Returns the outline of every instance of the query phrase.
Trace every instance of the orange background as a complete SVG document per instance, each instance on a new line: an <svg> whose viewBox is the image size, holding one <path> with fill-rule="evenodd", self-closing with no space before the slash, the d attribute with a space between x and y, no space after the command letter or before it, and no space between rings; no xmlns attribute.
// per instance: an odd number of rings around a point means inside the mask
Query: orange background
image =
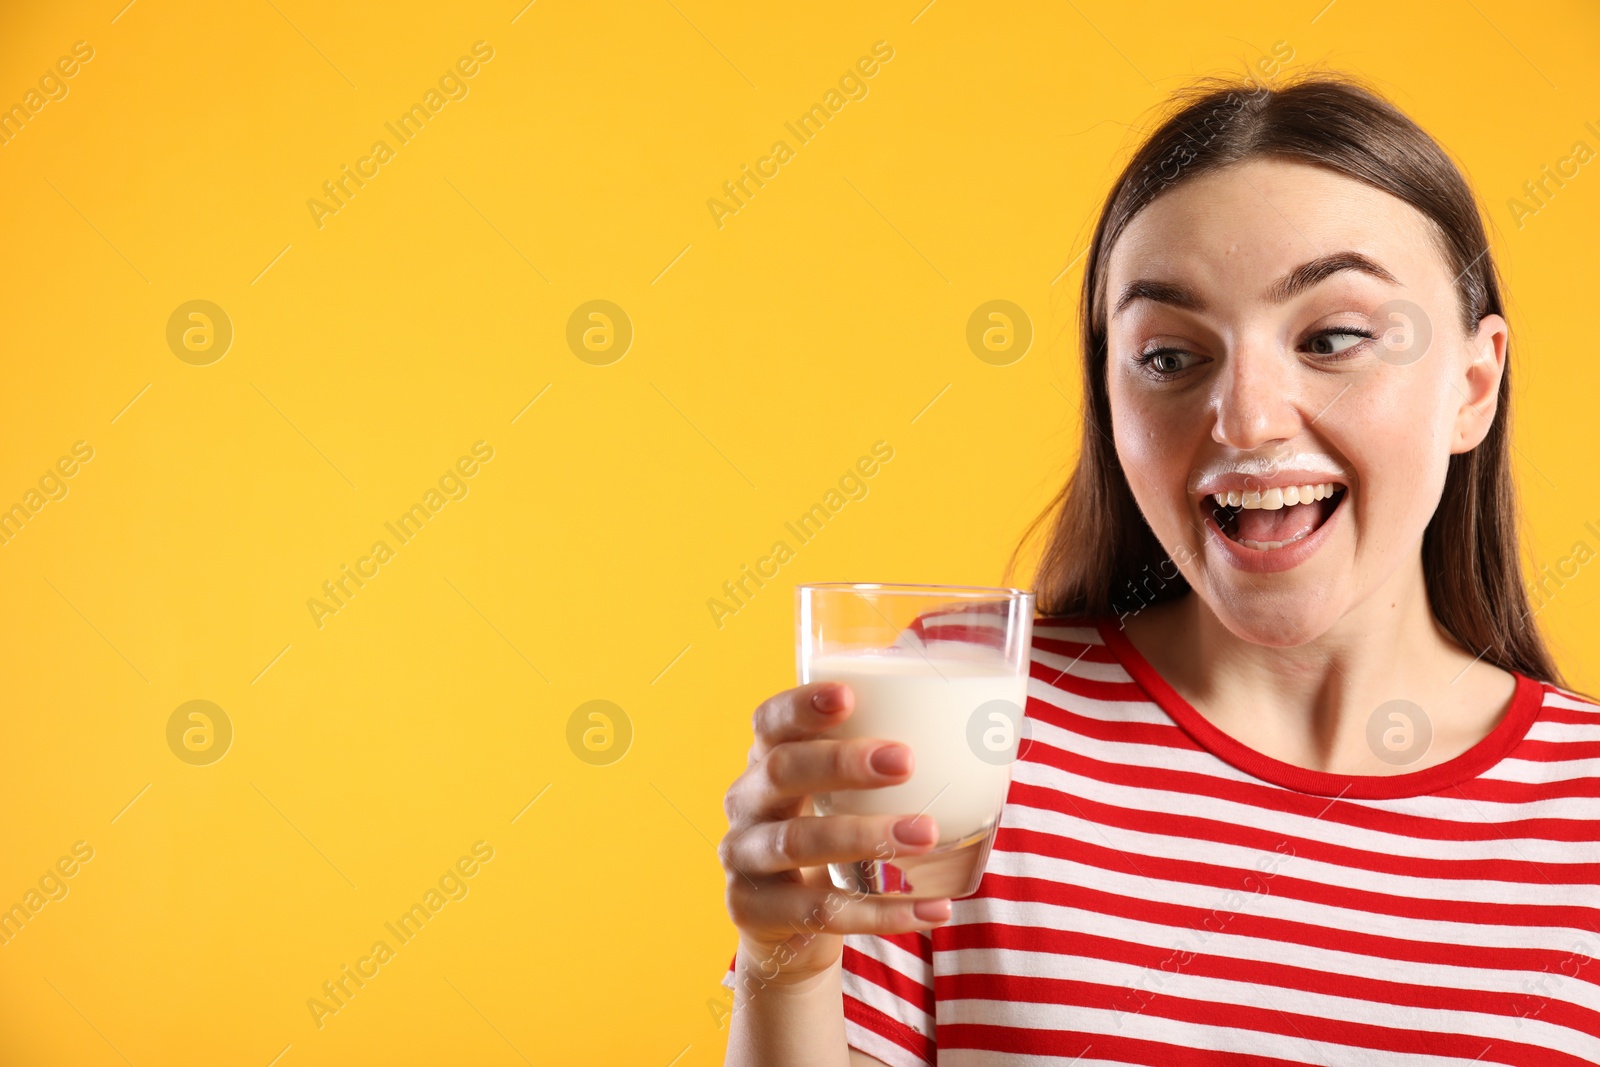
<svg viewBox="0 0 1600 1067"><path fill-rule="evenodd" d="M721 976L734 944L715 854L723 790L743 765L752 707L793 680L791 585L808 579L997 583L1009 547L1070 470L1076 433L1075 299L1096 206L1154 107L1193 74L1340 66L1370 75L1459 158L1487 205L1513 302L1517 461L1532 561L1554 564L1600 527L1592 458L1593 251L1600 228L1600 173L1587 161L1546 206L1520 222L1507 203L1600 128L1599 10L1575 0L1525 8L1500 0L1423 10L1362 0L1237 4L1223 17L1182 4L814 5L783 12L724 2L343 4L114 0L6 8L0 19L0 105L20 103L80 40L94 51L0 147L4 226L0 506L40 502L0 552L5 625L0 906L40 902L0 949L0 1064L720 1063L725 1038ZM720 627L706 605L882 440L894 457ZM1583 567L1541 613L1575 685L1597 688L1600 573ZM1032 324L1028 350L995 366L967 346L968 318L988 300L1012 301ZM787 130L880 43L892 52L805 144ZM706 206L783 138L794 151L735 213ZM474 73L445 83L423 130L402 143L386 129L465 58ZM381 140L393 151L330 212L307 207ZM349 965L372 976L333 1013L307 1007ZM438 912L405 944L386 929L433 890ZM420 502L429 517L404 543L385 527ZM369 575L333 604L322 591L349 566ZM81 440L93 455L58 482L47 475ZM568 341L574 311L608 300L610 321L582 318ZM206 322L172 315L196 299L221 309Z"/></svg>

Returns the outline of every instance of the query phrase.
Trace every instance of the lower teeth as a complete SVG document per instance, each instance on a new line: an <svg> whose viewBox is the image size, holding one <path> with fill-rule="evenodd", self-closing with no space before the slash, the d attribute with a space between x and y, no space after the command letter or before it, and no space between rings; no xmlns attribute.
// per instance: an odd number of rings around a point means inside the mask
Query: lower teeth
<svg viewBox="0 0 1600 1067"><path fill-rule="evenodd" d="M1304 538L1308 534L1302 534L1285 541L1274 541L1262 542L1249 539L1238 539L1237 543L1255 550L1265 550L1278 549Z"/></svg>

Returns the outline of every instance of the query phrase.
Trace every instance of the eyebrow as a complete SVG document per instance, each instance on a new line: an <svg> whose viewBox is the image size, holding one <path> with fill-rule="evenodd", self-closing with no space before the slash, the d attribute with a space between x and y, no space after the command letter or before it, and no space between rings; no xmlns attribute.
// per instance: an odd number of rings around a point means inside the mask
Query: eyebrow
<svg viewBox="0 0 1600 1067"><path fill-rule="evenodd" d="M1271 303L1282 304L1333 275L1345 271L1356 271L1395 285L1401 284L1393 274L1376 261L1360 253L1348 250L1333 253L1309 261L1295 268L1267 288L1265 296ZM1198 313L1206 311L1208 306L1195 291L1181 284L1151 279L1135 279L1123 287L1112 313L1113 318L1136 300L1145 299Z"/></svg>

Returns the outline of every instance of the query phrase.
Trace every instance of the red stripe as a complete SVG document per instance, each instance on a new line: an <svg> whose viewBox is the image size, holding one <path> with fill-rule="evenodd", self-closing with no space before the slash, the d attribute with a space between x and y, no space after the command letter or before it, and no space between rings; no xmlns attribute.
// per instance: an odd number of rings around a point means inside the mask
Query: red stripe
<svg viewBox="0 0 1600 1067"><path fill-rule="evenodd" d="M1600 726L1600 706L1591 704L1581 708L1572 708L1547 705L1541 717L1543 721L1573 725Z"/></svg>
<svg viewBox="0 0 1600 1067"><path fill-rule="evenodd" d="M1600 759L1600 740L1590 741L1549 741L1525 739L1509 754L1510 758L1540 762L1555 762Z"/></svg>
<svg viewBox="0 0 1600 1067"><path fill-rule="evenodd" d="M1567 799L1600 799L1600 778L1567 778L1557 781L1526 783L1481 778L1455 787L1451 792L1471 801L1512 804L1524 804L1542 800Z"/></svg>

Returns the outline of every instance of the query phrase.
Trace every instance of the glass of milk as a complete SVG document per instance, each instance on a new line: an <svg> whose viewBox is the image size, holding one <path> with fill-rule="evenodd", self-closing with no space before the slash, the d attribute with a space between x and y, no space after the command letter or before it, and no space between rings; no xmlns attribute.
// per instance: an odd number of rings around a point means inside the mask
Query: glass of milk
<svg viewBox="0 0 1600 1067"><path fill-rule="evenodd" d="M913 751L914 771L905 784L816 795L812 799L818 814L932 815L939 827L940 840L932 852L899 857L891 840L880 843L872 858L829 867L835 885L853 892L917 897L965 897L977 891L1005 799L1024 726L1034 594L1009 588L861 583L816 583L797 586L797 670L800 683L846 682L854 692L855 707L844 723L820 736L830 738L870 737L901 742Z"/></svg>

